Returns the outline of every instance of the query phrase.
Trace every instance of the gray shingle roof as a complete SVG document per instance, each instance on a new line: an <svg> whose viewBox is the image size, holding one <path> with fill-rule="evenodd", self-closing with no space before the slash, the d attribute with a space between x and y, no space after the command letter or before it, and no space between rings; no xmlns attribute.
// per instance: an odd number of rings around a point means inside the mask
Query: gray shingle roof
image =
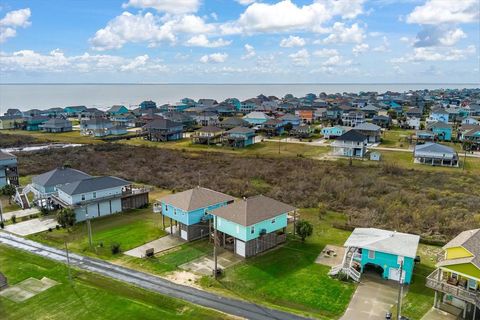
<svg viewBox="0 0 480 320"><path fill-rule="evenodd" d="M85 179L92 177L91 176L81 171L75 169L67 168L58 168L39 175L32 178L32 182L38 185L45 187L61 185Z"/></svg>
<svg viewBox="0 0 480 320"><path fill-rule="evenodd" d="M45 122L43 126L43 127L47 128L51 127L53 128L66 127L71 127L72 125L72 124L69 120L57 118L51 118L51 119Z"/></svg>
<svg viewBox="0 0 480 320"><path fill-rule="evenodd" d="M164 130L166 129L178 127L182 127L182 124L172 121L168 119L161 118L157 118L147 123L143 128L150 129Z"/></svg>
<svg viewBox="0 0 480 320"><path fill-rule="evenodd" d="M197 187L182 192L169 195L164 197L159 200L162 202L168 204L185 211L190 211L207 207L216 204L223 202L232 201L236 198L229 195L209 189L201 187Z"/></svg>
<svg viewBox="0 0 480 320"><path fill-rule="evenodd" d="M336 140L343 141L347 141L362 142L368 139L365 135L354 129L353 129L346 132L342 135L341 136L336 138Z"/></svg>
<svg viewBox="0 0 480 320"><path fill-rule="evenodd" d="M435 143L429 142L424 144L415 146L415 153L424 152L432 153L445 154L456 154L455 150L454 149L447 146Z"/></svg>
<svg viewBox="0 0 480 320"><path fill-rule="evenodd" d="M296 208L292 206L262 195L257 196L244 199L240 199L226 206L210 211L211 214L215 215L244 226L250 226L265 220L271 219L281 214L294 211Z"/></svg>
<svg viewBox="0 0 480 320"><path fill-rule="evenodd" d="M223 132L224 130L224 129L214 126L206 126L197 130L197 132L208 132L212 133L219 132Z"/></svg>
<svg viewBox="0 0 480 320"><path fill-rule="evenodd" d="M253 129L245 127L241 127L239 126L227 131L226 133L229 134L242 134L255 133L255 131Z"/></svg>
<svg viewBox="0 0 480 320"><path fill-rule="evenodd" d="M381 129L382 128L375 124L364 122L366 123L363 123L356 125L354 129L360 131L380 131Z"/></svg>
<svg viewBox="0 0 480 320"><path fill-rule="evenodd" d="M60 186L58 189L64 192L69 195L74 195L87 193L97 191L113 188L127 186L131 184L131 183L125 180L116 177L106 176L104 177L91 177L83 180L77 181Z"/></svg>

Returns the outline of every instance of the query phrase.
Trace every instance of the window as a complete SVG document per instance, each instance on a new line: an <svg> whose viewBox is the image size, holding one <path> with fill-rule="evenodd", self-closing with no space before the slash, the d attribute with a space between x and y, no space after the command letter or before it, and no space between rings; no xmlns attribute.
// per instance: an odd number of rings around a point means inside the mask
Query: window
<svg viewBox="0 0 480 320"><path fill-rule="evenodd" d="M81 198L83 202L85 199L85 195L82 195Z"/></svg>
<svg viewBox="0 0 480 320"><path fill-rule="evenodd" d="M271 221L272 224L275 224L276 220L274 217Z"/></svg>
<svg viewBox="0 0 480 320"><path fill-rule="evenodd" d="M371 259L375 259L375 251L371 250L369 250L368 253L368 258Z"/></svg>
<svg viewBox="0 0 480 320"><path fill-rule="evenodd" d="M174 209L174 215L178 214L177 213L176 209Z"/></svg>
<svg viewBox="0 0 480 320"><path fill-rule="evenodd" d="M93 192L93 198L96 199L96 192Z"/></svg>
<svg viewBox="0 0 480 320"><path fill-rule="evenodd" d="M253 234L255 233L255 228L253 225L251 228L251 232L250 230L251 234Z"/></svg>

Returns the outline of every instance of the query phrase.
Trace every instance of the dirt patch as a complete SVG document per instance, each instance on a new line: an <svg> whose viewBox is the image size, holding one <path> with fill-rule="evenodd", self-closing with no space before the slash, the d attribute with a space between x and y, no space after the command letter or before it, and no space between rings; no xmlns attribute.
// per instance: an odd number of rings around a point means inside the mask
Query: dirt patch
<svg viewBox="0 0 480 320"><path fill-rule="evenodd" d="M190 272L186 271L176 271L172 273L165 276L165 278L175 283L200 289L202 288L195 283L200 279L200 276Z"/></svg>
<svg viewBox="0 0 480 320"><path fill-rule="evenodd" d="M332 267L336 266L342 263L343 258L345 253L345 248L343 247L332 245L327 245L322 251L315 261L315 263L324 265Z"/></svg>

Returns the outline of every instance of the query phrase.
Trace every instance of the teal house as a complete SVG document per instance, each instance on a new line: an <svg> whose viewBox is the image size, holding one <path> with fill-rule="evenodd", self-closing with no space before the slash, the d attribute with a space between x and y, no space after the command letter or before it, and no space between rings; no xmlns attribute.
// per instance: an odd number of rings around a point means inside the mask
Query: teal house
<svg viewBox="0 0 480 320"><path fill-rule="evenodd" d="M82 112L86 111L88 109L84 106L68 106L64 108L64 111L68 118L69 117L75 117L79 116Z"/></svg>
<svg viewBox="0 0 480 320"><path fill-rule="evenodd" d="M175 234L185 240L190 241L208 236L209 230L209 220L213 217L208 213L212 210L226 205L234 201L235 198L226 194L202 187L197 187L182 192L169 195L157 201L154 207L154 212L162 214L162 222L166 216L170 221L170 230L171 234ZM173 226L175 224L175 231Z"/></svg>
<svg viewBox="0 0 480 320"><path fill-rule="evenodd" d="M345 253L342 264L331 269L330 276L341 272L347 275L356 281L360 281L361 274L367 272L373 272L378 274L384 279L396 281L400 281L405 284L411 283L420 236L409 234L373 228L356 228L344 244L345 249Z"/></svg>
<svg viewBox="0 0 480 320"><path fill-rule="evenodd" d="M451 141L452 137L452 125L444 122L435 122L430 124L427 128L431 131L432 131L436 138L440 141Z"/></svg>
<svg viewBox="0 0 480 320"><path fill-rule="evenodd" d="M288 214L293 212L297 209L292 206L262 195L258 196L247 198L237 200L229 204L210 211L214 218L213 227L216 228L217 239L222 247L232 251L237 255L245 258L253 256L272 248L286 240L286 229L288 221Z"/></svg>
<svg viewBox="0 0 480 320"><path fill-rule="evenodd" d="M223 140L224 145L236 148L246 147L254 144L256 135L255 130L245 127L239 126L226 131Z"/></svg>
<svg viewBox="0 0 480 320"><path fill-rule="evenodd" d="M254 111L255 112L251 112L242 118L246 121L251 125L259 125L263 124L272 118L262 112Z"/></svg>
<svg viewBox="0 0 480 320"><path fill-rule="evenodd" d="M44 116L36 116L32 117L26 118L26 125L25 129L28 131L37 131L41 130L42 126L51 118Z"/></svg>
<svg viewBox="0 0 480 320"><path fill-rule="evenodd" d="M118 115L123 115L128 113L130 111L123 105L114 105L108 110L108 114L113 116Z"/></svg>
<svg viewBox="0 0 480 320"><path fill-rule="evenodd" d="M336 126L332 127L326 127L321 129L321 133L324 137L326 139L334 138L342 136L348 129L342 126Z"/></svg>

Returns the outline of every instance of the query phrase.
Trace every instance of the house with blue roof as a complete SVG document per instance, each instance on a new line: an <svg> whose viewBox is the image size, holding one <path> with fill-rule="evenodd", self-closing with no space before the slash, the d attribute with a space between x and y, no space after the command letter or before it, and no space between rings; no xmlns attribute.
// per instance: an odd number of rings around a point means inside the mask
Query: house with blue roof
<svg viewBox="0 0 480 320"><path fill-rule="evenodd" d="M240 257L247 258L256 255L272 248L286 241L286 229L288 222L288 215L295 212L297 208L268 197L261 195L254 197L239 199L228 204L209 211L215 220L212 223L217 237L216 241L224 248L233 252Z"/></svg>
<svg viewBox="0 0 480 320"><path fill-rule="evenodd" d="M109 115L114 116L119 115L123 115L129 113L129 110L123 105L113 105L107 112Z"/></svg>
<svg viewBox="0 0 480 320"><path fill-rule="evenodd" d="M162 214L163 227L165 228L164 217L170 218L170 233L179 237L187 241L192 241L209 235L210 219L212 219L211 211L220 207L225 206L234 201L235 198L229 195L199 186L182 192L169 195L158 200L154 207L154 212Z"/></svg>
<svg viewBox="0 0 480 320"><path fill-rule="evenodd" d="M69 117L76 117L80 115L81 113L87 109L85 106L68 106L64 108L64 111L68 118Z"/></svg>

